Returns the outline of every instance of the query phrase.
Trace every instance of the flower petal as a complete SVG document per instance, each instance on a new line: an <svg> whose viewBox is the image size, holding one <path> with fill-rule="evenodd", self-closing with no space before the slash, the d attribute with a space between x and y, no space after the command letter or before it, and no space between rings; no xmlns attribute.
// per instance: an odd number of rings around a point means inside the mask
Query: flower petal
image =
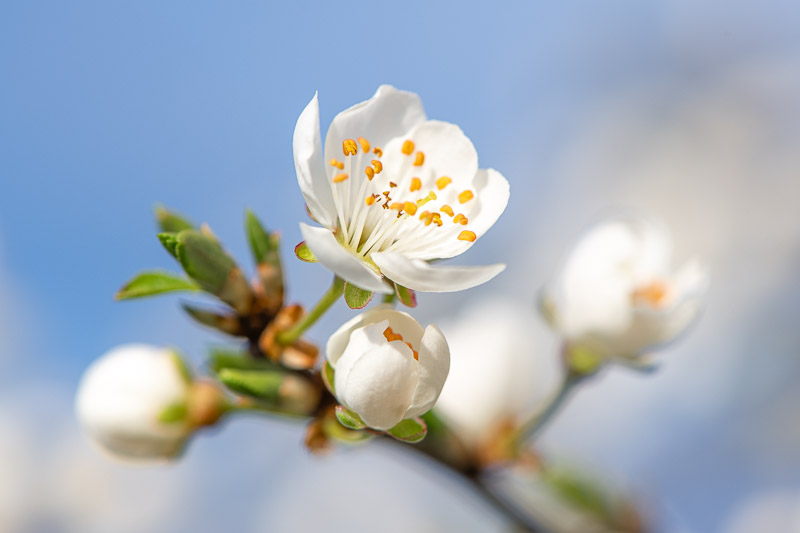
<svg viewBox="0 0 800 533"><path fill-rule="evenodd" d="M381 85L371 99L355 105L341 112L333 119L326 135L325 148L325 159L342 157L342 142L346 139L366 138L373 146L384 147L390 139L402 135L426 118L421 101L416 94L398 90L388 85Z"/></svg>
<svg viewBox="0 0 800 533"><path fill-rule="evenodd" d="M382 304L360 314L347 322L331 335L326 346L326 356L331 365L335 368L340 357L347 346L352 332L357 329L369 325L385 321L391 326L393 330L414 346L420 346L425 329L410 315L404 312L395 310L388 304Z"/></svg>
<svg viewBox="0 0 800 533"><path fill-rule="evenodd" d="M418 416L430 410L436 402L447 378L450 366L450 352L446 339L437 326L431 324L426 329L422 339L419 354L419 380L409 409L403 418L409 418Z"/></svg>
<svg viewBox="0 0 800 533"><path fill-rule="evenodd" d="M339 400L362 417L365 423L371 427L382 430L389 429L402 420L411 402L419 377L419 366L414 359L410 348L403 343L380 341L385 324L384 322L353 331L350 343L339 361L336 378L336 389Z"/></svg>
<svg viewBox="0 0 800 533"><path fill-rule="evenodd" d="M381 276L360 259L340 245L330 230L301 223L301 232L309 249L313 252L321 264L345 280L363 289L384 293L392 293L393 289L390 285L382 280Z"/></svg>
<svg viewBox="0 0 800 533"><path fill-rule="evenodd" d="M468 289L489 281L505 269L505 264L498 264L476 267L454 266L449 267L433 266L422 260L416 259L410 259L400 254L391 252L381 252L372 254L372 258L386 277L410 289L425 292L453 292Z"/></svg>
<svg viewBox="0 0 800 533"><path fill-rule="evenodd" d="M298 118L294 131L293 144L295 167L299 186L314 219L327 228L333 228L333 224L336 219L336 212L331 189L328 183L323 158L320 133L318 96L315 92L314 96Z"/></svg>

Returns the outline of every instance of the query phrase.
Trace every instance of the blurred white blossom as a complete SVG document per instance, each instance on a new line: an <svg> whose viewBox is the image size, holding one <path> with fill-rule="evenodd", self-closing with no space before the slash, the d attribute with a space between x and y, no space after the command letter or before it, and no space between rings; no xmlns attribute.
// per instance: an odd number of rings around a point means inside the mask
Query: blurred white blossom
<svg viewBox="0 0 800 533"><path fill-rule="evenodd" d="M509 197L509 184L495 169L478 169L478 156L472 143L456 125L427 119L418 95L382 85L372 98L340 113L333 119L325 139L324 156L320 133L318 100L316 94L298 119L294 134L294 156L298 181L311 215L323 228L301 224L301 231L308 247L322 264L346 280L366 290L390 293L395 290L383 277L414 290L433 292L461 291L490 280L506 267L499 264L481 267L431 266L427 261L449 258L462 254L493 225L505 208Z"/></svg>
<svg viewBox="0 0 800 533"><path fill-rule="evenodd" d="M346 323L331 336L327 344L327 360L335 372L336 395L341 403L359 415L368 426L382 430L390 429L402 420L422 415L432 407L438 398L448 374L450 362L448 345L443 335L434 324L424 328L408 314L385 307L379 307L359 315Z"/></svg>
<svg viewBox="0 0 800 533"><path fill-rule="evenodd" d="M632 359L676 337L695 319L700 309L707 286L707 274L697 261L690 261L673 272L671 262L671 242L664 227L646 218L628 216L610 219L593 227L581 238L568 257L554 284L546 289L543 299L544 314L570 347L586 349L603 358L617 357Z"/></svg>

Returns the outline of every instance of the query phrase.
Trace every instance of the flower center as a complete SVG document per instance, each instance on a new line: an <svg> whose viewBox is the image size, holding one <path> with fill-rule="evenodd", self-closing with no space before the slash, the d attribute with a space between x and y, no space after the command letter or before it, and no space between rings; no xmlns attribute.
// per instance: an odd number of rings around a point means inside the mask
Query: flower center
<svg viewBox="0 0 800 533"><path fill-rule="evenodd" d="M392 148L400 154L385 154L381 148L372 146L367 139L360 137L356 139L345 139L342 144L344 160L333 158L328 162L331 168L331 185L336 206L340 232L337 236L343 244L355 253L366 258L373 252L394 251L411 255L444 243L448 238L474 242L477 238L475 232L460 227L469 225L469 218L458 209L467 210L475 197L473 190L457 190L451 177L438 175L425 166L426 156L411 139L404 140L400 146Z"/></svg>
<svg viewBox="0 0 800 533"><path fill-rule="evenodd" d="M419 359L419 354L413 347L410 342L404 341L402 335L394 332L391 327L387 327L384 331L383 334L389 343L390 342L397 340L404 342L411 350L413 354L414 359L417 360Z"/></svg>
<svg viewBox="0 0 800 533"><path fill-rule="evenodd" d="M634 304L646 305L651 307L658 308L664 305L668 290L667 286L662 280L656 280L652 282L638 287L632 292L631 297Z"/></svg>

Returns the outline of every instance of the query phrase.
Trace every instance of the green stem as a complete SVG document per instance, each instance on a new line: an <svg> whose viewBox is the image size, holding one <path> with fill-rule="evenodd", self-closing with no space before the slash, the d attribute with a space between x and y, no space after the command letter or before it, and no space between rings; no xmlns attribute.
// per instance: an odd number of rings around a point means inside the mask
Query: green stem
<svg viewBox="0 0 800 533"><path fill-rule="evenodd" d="M520 433L520 440L526 441L531 439L539 433L543 428L564 405L576 387L587 375L572 370L568 370L559 390L544 410L536 415L521 428Z"/></svg>
<svg viewBox="0 0 800 533"><path fill-rule="evenodd" d="M312 309L291 329L277 334L277 342L282 345L290 345L300 338L304 332L316 322L343 294L344 284L344 280L336 276L331 286Z"/></svg>

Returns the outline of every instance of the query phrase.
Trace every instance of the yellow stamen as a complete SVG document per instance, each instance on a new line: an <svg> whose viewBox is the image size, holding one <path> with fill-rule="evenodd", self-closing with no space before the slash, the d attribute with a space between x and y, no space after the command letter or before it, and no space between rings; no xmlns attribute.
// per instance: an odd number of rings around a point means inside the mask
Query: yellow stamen
<svg viewBox="0 0 800 533"><path fill-rule="evenodd" d="M343 152L345 156L353 155L357 154L357 146L356 142L352 139L345 139L343 142Z"/></svg>
<svg viewBox="0 0 800 533"><path fill-rule="evenodd" d="M466 225L467 225L468 221L467 217L460 213L454 217L453 222L457 224Z"/></svg>
<svg viewBox="0 0 800 533"><path fill-rule="evenodd" d="M374 178L375 172L373 168L369 166L368 165L365 169L365 173L366 175L370 181Z"/></svg>
<svg viewBox="0 0 800 533"><path fill-rule="evenodd" d="M375 173L378 174L383 170L383 167L381 161L377 160L372 160L371 163L373 165Z"/></svg>
<svg viewBox="0 0 800 533"><path fill-rule="evenodd" d="M634 303L639 303L649 305L653 307L658 307L662 305L667 294L667 287L664 282L657 280L646 285L636 288L631 295Z"/></svg>
<svg viewBox="0 0 800 533"><path fill-rule="evenodd" d="M365 202L367 206L370 206L374 204L376 199L374 195L371 195L366 197Z"/></svg>
<svg viewBox="0 0 800 533"><path fill-rule="evenodd" d="M433 219L433 213L432 213L428 211L423 211L425 212L422 212L419 218L423 221L425 226L427 226L431 224Z"/></svg>
<svg viewBox="0 0 800 533"><path fill-rule="evenodd" d="M404 209L405 212L412 216L416 213L417 209L417 207L415 203L408 201L407 201L403 203Z"/></svg>
<svg viewBox="0 0 800 533"><path fill-rule="evenodd" d="M390 181L389 184L390 188L394 188L398 186L397 185L396 183Z"/></svg>
<svg viewBox="0 0 800 533"><path fill-rule="evenodd" d="M402 211L404 207L404 204L401 202L395 202L390 205L390 209L399 210L397 211Z"/></svg>
<svg viewBox="0 0 800 533"><path fill-rule="evenodd" d="M339 183L344 181L348 179L349 175L346 173L339 173L341 174L337 174L333 179L334 184L335 183Z"/></svg>
<svg viewBox="0 0 800 533"><path fill-rule="evenodd" d="M415 166L421 166L424 164L425 156L423 152L420 151L416 153L415 160L413 164Z"/></svg>
<svg viewBox="0 0 800 533"><path fill-rule="evenodd" d="M465 190L458 195L458 199L461 204L463 204L470 200L474 197L473 192L470 190Z"/></svg>
<svg viewBox="0 0 800 533"><path fill-rule="evenodd" d="M414 192L421 189L422 184L420 178L416 177L413 177L411 181L410 188L410 192Z"/></svg>
<svg viewBox="0 0 800 533"><path fill-rule="evenodd" d="M370 151L370 144L366 139L362 137L358 137L358 139L357 140L363 151L364 152L366 153Z"/></svg>
<svg viewBox="0 0 800 533"><path fill-rule="evenodd" d="M417 200L416 204L418 207L424 205L424 204L437 199L437 198L436 194L432 191L430 191L426 197L421 199Z"/></svg>
<svg viewBox="0 0 800 533"><path fill-rule="evenodd" d="M463 230L458 236L458 240L462 240L472 242L474 242L477 238L475 233L471 231L467 230Z"/></svg>
<svg viewBox="0 0 800 533"><path fill-rule="evenodd" d="M411 350L414 358L418 360L419 356L418 352L414 349L410 342L404 341L403 337L399 334L394 332L391 327L387 327L384 331L383 334L389 343L390 342L397 340L404 342Z"/></svg>
<svg viewBox="0 0 800 533"><path fill-rule="evenodd" d="M442 190L453 181L450 177L445 176L436 180L436 185L438 189L438 190Z"/></svg>
<svg viewBox="0 0 800 533"><path fill-rule="evenodd" d="M408 155L412 154L414 150L414 143L410 140L405 140L402 146L401 150L403 154Z"/></svg>
<svg viewBox="0 0 800 533"><path fill-rule="evenodd" d="M454 212L451 206L447 205L444 205L440 207L440 211L446 214L451 217L455 216L454 215Z"/></svg>
<svg viewBox="0 0 800 533"><path fill-rule="evenodd" d="M373 150L373 154L374 152L378 157L382 157L383 152L382 152L381 148L377 147L376 146Z"/></svg>
<svg viewBox="0 0 800 533"><path fill-rule="evenodd" d="M432 216L432 221L437 224L437 226L441 227L443 223L441 219L441 217L439 213L433 213Z"/></svg>
<svg viewBox="0 0 800 533"><path fill-rule="evenodd" d="M339 161L335 158L332 158L329 162L330 165L341 170L345 169L344 168L344 163Z"/></svg>

